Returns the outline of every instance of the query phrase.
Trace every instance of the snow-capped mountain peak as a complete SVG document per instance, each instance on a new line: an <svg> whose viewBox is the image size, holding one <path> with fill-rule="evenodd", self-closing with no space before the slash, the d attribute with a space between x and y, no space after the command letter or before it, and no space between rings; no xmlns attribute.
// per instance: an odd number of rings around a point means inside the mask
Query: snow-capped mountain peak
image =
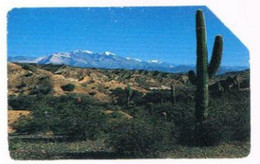
<svg viewBox="0 0 260 164"><path fill-rule="evenodd" d="M134 58L126 57L127 60L133 60L138 62L142 62L143 61L137 58Z"/></svg>
<svg viewBox="0 0 260 164"><path fill-rule="evenodd" d="M54 54L51 56L59 58L63 57L66 58L70 58L71 57L71 53L63 53L59 52Z"/></svg>
<svg viewBox="0 0 260 164"><path fill-rule="evenodd" d="M154 63L161 64L162 62L161 61L156 59L151 59L153 60L148 60L148 63Z"/></svg>
<svg viewBox="0 0 260 164"><path fill-rule="evenodd" d="M75 50L71 52L75 54L78 53L82 53L93 54L95 52L88 50Z"/></svg>
<svg viewBox="0 0 260 164"><path fill-rule="evenodd" d="M32 63L41 64L47 64L62 65L62 64L71 66L80 67L96 68L115 69L123 69L146 70L156 70L166 72L187 72L195 68L193 65L175 65L171 63L167 63L156 59L152 59L147 61L141 61L140 59L136 59L128 57L124 57L118 56L113 53L106 51L103 53L94 52L87 50L76 50L71 52L59 52L52 54L36 58L32 58L20 56L16 57L9 57L8 60L10 62ZM236 67L232 68L222 67L222 74L226 70L242 70L246 68L240 68Z"/></svg>
<svg viewBox="0 0 260 164"><path fill-rule="evenodd" d="M138 62L142 62L142 60L135 58L137 59L132 59Z"/></svg>
<svg viewBox="0 0 260 164"><path fill-rule="evenodd" d="M91 54L95 53L93 51L85 50L83 51L81 51L89 54Z"/></svg>
<svg viewBox="0 0 260 164"><path fill-rule="evenodd" d="M113 53L108 51L106 51L105 50L104 55L110 56L114 56L117 55Z"/></svg>

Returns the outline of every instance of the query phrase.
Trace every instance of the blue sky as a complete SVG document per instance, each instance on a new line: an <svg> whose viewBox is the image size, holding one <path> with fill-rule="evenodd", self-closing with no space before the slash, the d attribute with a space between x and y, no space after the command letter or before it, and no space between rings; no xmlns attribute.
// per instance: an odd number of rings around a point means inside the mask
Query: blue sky
<svg viewBox="0 0 260 164"><path fill-rule="evenodd" d="M96 52L110 51L120 56L126 57L137 58L143 60L156 59L175 64L196 64L196 59L195 17L196 10L200 8L204 11L206 20L207 32L208 51L210 57L214 40L216 34L222 34L224 38L224 48L222 65L229 66L248 66L249 54L248 50L230 30L206 7L197 6L195 7L130 7L120 8L21 8L11 10L8 14L8 56L41 56L58 52L67 52L75 50L90 50Z"/></svg>

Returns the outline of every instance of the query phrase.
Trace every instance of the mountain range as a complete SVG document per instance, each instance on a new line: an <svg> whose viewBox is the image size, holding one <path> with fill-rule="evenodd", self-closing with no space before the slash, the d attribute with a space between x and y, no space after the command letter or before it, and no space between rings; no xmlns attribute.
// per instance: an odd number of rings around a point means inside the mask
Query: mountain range
<svg viewBox="0 0 260 164"><path fill-rule="evenodd" d="M70 52L60 52L49 55L47 55L40 57L30 57L24 56L8 57L8 62L27 63L34 63L42 65L50 64L57 65L67 65L77 67L97 68L114 69L119 69L142 70L155 70L165 72L177 73L182 72L186 72L190 70L194 70L196 66L192 65L177 65L160 61L161 60L153 59L147 61L143 61L139 59L134 59L127 57L122 57L115 54L107 51L103 53L99 53L86 50L77 50ZM218 74L235 71L239 71L243 70L248 69L248 67L238 66L222 66L219 70Z"/></svg>

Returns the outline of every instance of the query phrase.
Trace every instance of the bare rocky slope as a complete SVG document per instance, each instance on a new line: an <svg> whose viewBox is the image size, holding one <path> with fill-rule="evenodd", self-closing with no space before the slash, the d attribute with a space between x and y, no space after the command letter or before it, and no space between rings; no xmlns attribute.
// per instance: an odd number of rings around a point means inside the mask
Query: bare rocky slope
<svg viewBox="0 0 260 164"><path fill-rule="evenodd" d="M111 101L110 95L113 90L117 88L121 88L123 89L128 85L133 89L143 93L146 93L152 90L160 89L169 90L172 84L177 88L194 88L189 82L187 74L180 74L167 73L156 71L134 70L106 69L83 68L79 68L62 65L43 65L20 63L8 63L8 96L23 95L50 94L58 96L70 93L78 93L90 95L102 101L107 102ZM240 87L245 88L249 88L249 70L244 71L229 73L217 76L212 80L210 84L214 90L222 90L232 89ZM69 90L64 89L64 86L69 84L73 85L73 89Z"/></svg>

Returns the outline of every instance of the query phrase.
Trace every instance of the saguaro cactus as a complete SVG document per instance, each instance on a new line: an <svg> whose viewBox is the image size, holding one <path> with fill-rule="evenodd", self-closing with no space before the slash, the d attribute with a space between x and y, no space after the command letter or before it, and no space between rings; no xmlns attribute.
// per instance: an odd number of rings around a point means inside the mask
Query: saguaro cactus
<svg viewBox="0 0 260 164"><path fill-rule="evenodd" d="M171 88L171 98L172 108L176 102L176 100L175 96L176 98L175 93L175 87L172 83Z"/></svg>
<svg viewBox="0 0 260 164"><path fill-rule="evenodd" d="M126 99L126 106L129 106L130 100L132 96L133 92L133 91L129 85L127 85L126 89L125 87Z"/></svg>
<svg viewBox="0 0 260 164"><path fill-rule="evenodd" d="M197 48L197 56L196 71L197 75L195 75L194 71L189 71L188 75L191 82L197 86L196 91L196 103L195 107L196 113L196 118L199 123L201 123L205 120L207 119L208 113L208 83L209 79L213 77L216 73L220 65L222 55L223 47L223 39L221 35L217 35L215 39L212 56L210 63L208 65L208 56L206 40L206 28L204 19L204 15L202 11L203 10L197 10L196 17L196 26Z"/></svg>

